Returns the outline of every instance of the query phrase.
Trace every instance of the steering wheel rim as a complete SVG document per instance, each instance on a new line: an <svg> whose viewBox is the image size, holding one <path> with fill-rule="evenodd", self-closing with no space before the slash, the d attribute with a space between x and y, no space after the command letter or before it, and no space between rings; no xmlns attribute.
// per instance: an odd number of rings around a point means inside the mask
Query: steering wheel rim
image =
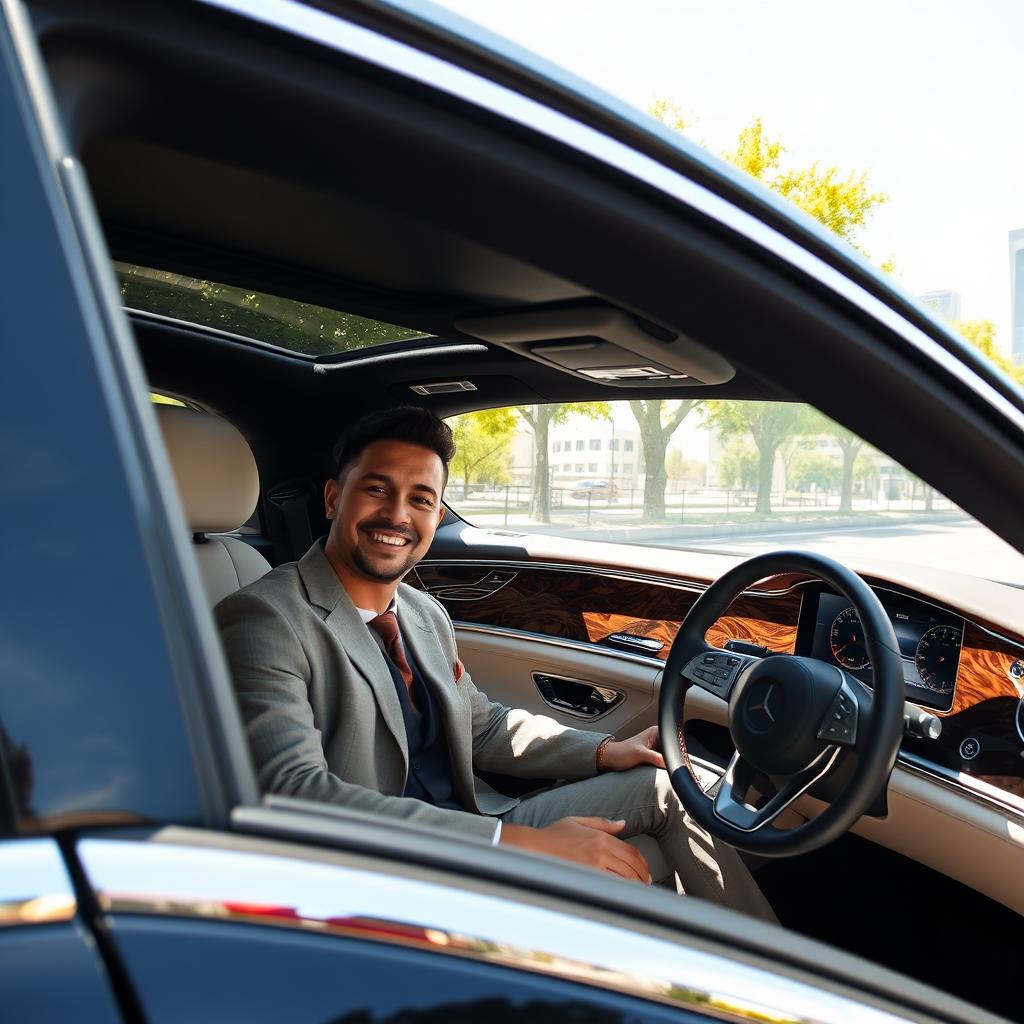
<svg viewBox="0 0 1024 1024"><path fill-rule="evenodd" d="M666 660L660 694L659 723L665 762L674 790L693 819L710 834L740 850L767 857L791 856L811 851L841 836L859 819L887 783L898 752L904 716L904 686L901 657L892 625L874 592L853 571L823 555L801 551L779 551L756 556L729 570L700 595L685 617ZM873 676L873 693L838 667L798 655L774 654L761 660L711 647L705 640L706 632L740 594L767 577L796 572L819 578L851 602L860 620ZM682 731L686 693L696 685L729 702L729 729L737 751L715 796L710 798L699 784L689 762ZM838 762L844 748L857 752L857 762L848 784L820 815L791 830L766 827ZM762 811L754 811L734 793L738 781L750 785L752 770L788 780L778 790L786 799L774 809L770 798ZM807 734L823 706L820 728L812 737ZM792 775L786 768L803 763L811 753L815 757Z"/></svg>

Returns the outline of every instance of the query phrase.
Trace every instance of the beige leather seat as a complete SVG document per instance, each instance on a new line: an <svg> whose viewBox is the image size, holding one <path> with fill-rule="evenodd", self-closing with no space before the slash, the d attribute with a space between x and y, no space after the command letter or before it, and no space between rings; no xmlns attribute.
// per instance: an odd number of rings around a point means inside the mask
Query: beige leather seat
<svg viewBox="0 0 1024 1024"><path fill-rule="evenodd" d="M186 518L193 535L195 555L211 607L232 592L258 579L271 568L261 553L237 538L217 535L236 530L251 517L259 497L258 470L250 447L238 430L226 421L210 414L179 406L157 405L156 410Z"/></svg>

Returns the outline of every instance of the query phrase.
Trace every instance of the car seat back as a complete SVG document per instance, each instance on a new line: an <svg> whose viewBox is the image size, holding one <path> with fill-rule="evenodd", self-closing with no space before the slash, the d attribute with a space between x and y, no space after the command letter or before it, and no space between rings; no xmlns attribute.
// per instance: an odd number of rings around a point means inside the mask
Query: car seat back
<svg viewBox="0 0 1024 1024"><path fill-rule="evenodd" d="M223 535L239 529L252 515L259 497L259 474L251 449L241 433L227 421L211 414L180 406L158 405L156 410L187 522L192 533L195 556L211 607L232 592L258 579L270 570L270 565L260 553L237 537Z"/></svg>

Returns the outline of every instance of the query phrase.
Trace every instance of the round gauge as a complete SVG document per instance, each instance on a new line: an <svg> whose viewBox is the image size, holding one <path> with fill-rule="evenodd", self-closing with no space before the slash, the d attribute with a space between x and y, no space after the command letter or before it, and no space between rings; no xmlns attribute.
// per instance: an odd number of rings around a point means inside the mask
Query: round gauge
<svg viewBox="0 0 1024 1024"><path fill-rule="evenodd" d="M953 691L961 641L961 631L954 626L939 625L931 628L923 635L916 648L915 662L919 676L926 687L937 692L947 693Z"/></svg>
<svg viewBox="0 0 1024 1024"><path fill-rule="evenodd" d="M853 606L848 606L835 617L830 632L830 645L832 653L837 662L847 668L857 670L867 667L870 663L864 644L863 630Z"/></svg>

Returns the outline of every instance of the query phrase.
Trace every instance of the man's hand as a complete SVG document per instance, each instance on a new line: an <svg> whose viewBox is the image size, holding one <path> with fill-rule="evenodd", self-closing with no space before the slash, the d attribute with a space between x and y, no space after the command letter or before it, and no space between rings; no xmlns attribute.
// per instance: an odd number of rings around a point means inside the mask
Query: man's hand
<svg viewBox="0 0 1024 1024"><path fill-rule="evenodd" d="M659 768L665 768L664 760L659 750L660 744L658 726L653 726L623 741L612 741L607 743L602 753L600 767L602 771L624 771L639 765L649 764Z"/></svg>
<svg viewBox="0 0 1024 1024"><path fill-rule="evenodd" d="M642 855L631 845L614 836L626 826L624 821L612 821L596 817L567 817L542 828L508 824L502 826L500 844L542 853L579 863L589 867L610 872L626 879L650 884L651 878L648 866Z"/></svg>

